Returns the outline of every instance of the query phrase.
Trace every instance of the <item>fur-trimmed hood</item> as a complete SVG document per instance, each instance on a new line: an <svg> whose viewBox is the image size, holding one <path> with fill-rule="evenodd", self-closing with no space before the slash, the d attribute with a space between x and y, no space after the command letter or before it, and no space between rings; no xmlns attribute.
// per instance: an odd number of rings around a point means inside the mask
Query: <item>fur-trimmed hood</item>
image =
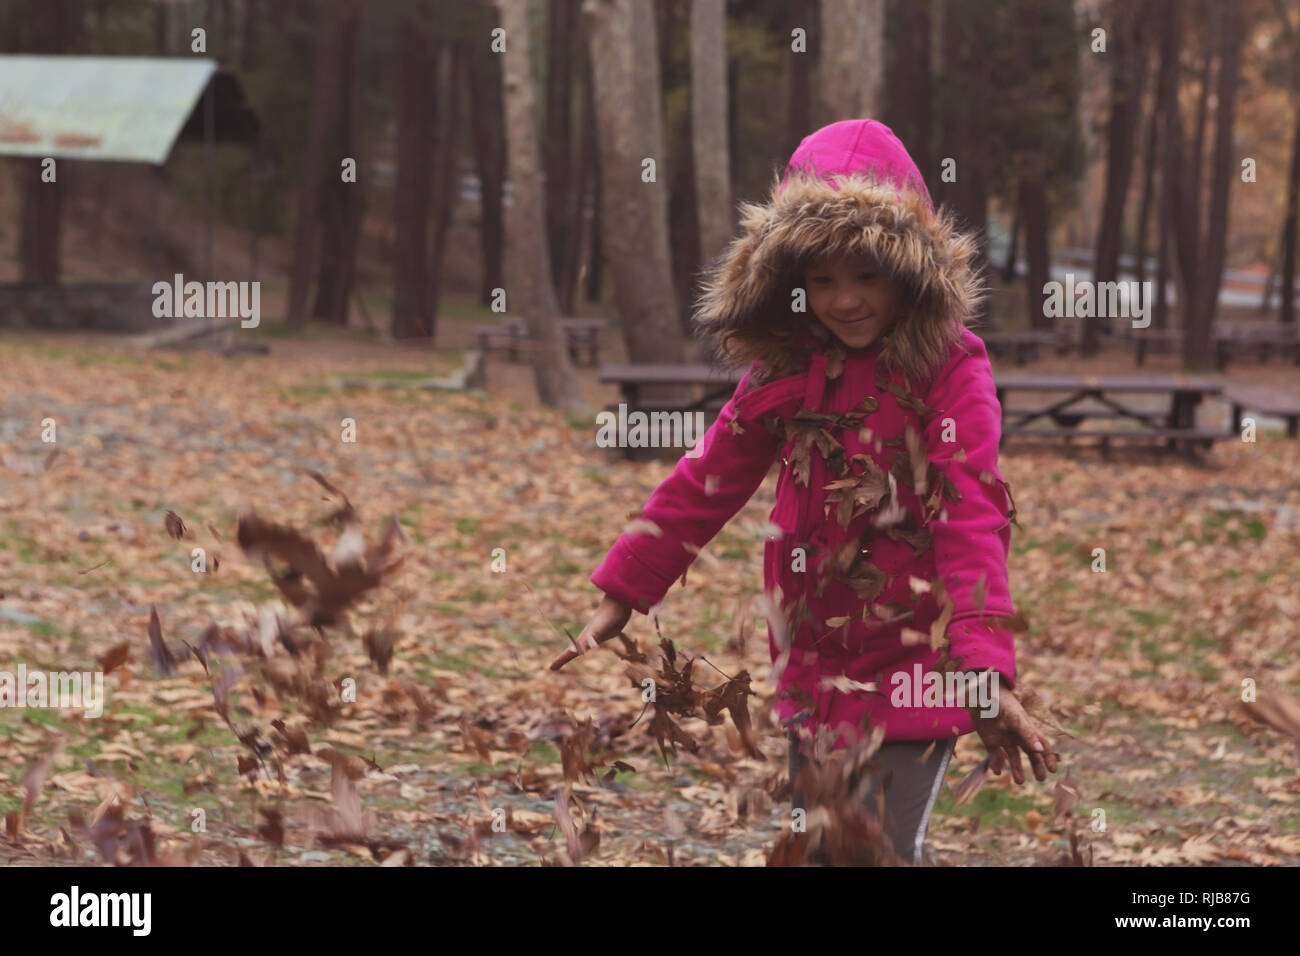
<svg viewBox="0 0 1300 956"><path fill-rule="evenodd" d="M793 290L802 286L804 266L820 255L845 253L871 255L903 289L906 311L884 336L878 361L884 367L918 381L937 371L967 326L984 287L971 267L977 252L976 238L960 232L947 210L936 211L918 168L898 138L881 122L866 119L835 122L807 136L790 159L783 177L774 176L771 197L765 204L745 202L740 205L741 233L706 271L693 321L718 363L732 368L759 361L765 381L805 369L810 353L843 348L809 312L793 312Z"/></svg>

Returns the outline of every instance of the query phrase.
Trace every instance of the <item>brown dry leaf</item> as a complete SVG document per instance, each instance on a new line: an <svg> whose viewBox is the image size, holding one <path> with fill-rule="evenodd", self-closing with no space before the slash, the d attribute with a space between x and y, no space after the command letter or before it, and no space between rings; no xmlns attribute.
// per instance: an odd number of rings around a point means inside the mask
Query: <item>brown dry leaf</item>
<svg viewBox="0 0 1300 956"><path fill-rule="evenodd" d="M1241 701L1240 707L1249 717L1259 723L1272 728L1290 737L1300 745L1300 701L1273 693L1261 693L1254 702Z"/></svg>
<svg viewBox="0 0 1300 956"><path fill-rule="evenodd" d="M176 662L172 653L163 640L160 622L155 606L151 605L148 629L152 659L156 669L163 677L170 676L176 672Z"/></svg>
<svg viewBox="0 0 1300 956"><path fill-rule="evenodd" d="M111 648L98 658L102 671L106 675L121 667L128 661L130 654L130 640L124 640Z"/></svg>
<svg viewBox="0 0 1300 956"><path fill-rule="evenodd" d="M1054 804L1052 818L1054 822L1064 814L1069 814L1080 801L1080 795L1077 785L1072 778L1071 772L1067 770L1063 778L1057 780L1054 789Z"/></svg>
<svg viewBox="0 0 1300 956"><path fill-rule="evenodd" d="M992 757L990 756L984 759L954 786L950 787L954 800L954 805L959 806L969 802L987 781L989 768Z"/></svg>
<svg viewBox="0 0 1300 956"><path fill-rule="evenodd" d="M24 800L22 808L22 815L24 819L28 816L49 774L53 760L63 750L63 740L58 740L52 748L36 759L24 773L20 781L20 786L24 791Z"/></svg>
<svg viewBox="0 0 1300 956"><path fill-rule="evenodd" d="M187 531L183 521L174 511L168 510L165 517L165 527L169 535L175 539L181 539L186 535Z"/></svg>
<svg viewBox="0 0 1300 956"><path fill-rule="evenodd" d="M584 851L583 843L571 815L568 803L568 797L563 787L557 787L554 794L553 803L553 815L565 837L569 859L575 864L583 859Z"/></svg>
<svg viewBox="0 0 1300 956"><path fill-rule="evenodd" d="M1220 858L1223 853L1212 844L1213 836L1208 834L1194 835L1185 841L1179 851L1186 862L1194 865L1212 862Z"/></svg>

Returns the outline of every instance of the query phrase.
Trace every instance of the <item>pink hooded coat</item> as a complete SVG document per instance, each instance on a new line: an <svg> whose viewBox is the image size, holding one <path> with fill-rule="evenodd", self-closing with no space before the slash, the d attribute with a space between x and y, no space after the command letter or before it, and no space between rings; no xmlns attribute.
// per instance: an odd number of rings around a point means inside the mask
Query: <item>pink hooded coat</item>
<svg viewBox="0 0 1300 956"><path fill-rule="evenodd" d="M692 457L683 457L645 505L636 530L622 534L590 579L602 591L644 613L661 600L699 552L758 489L775 460L783 462L770 521L776 526L765 545L765 572L771 657L781 670L774 704L783 721L831 728L842 746L855 731L883 726L885 740L944 738L972 732L971 718L961 707L916 705L910 685L948 654L966 672L994 668L1003 687L1013 687L1015 663L1006 562L1014 511L997 465L1001 415L984 343L965 327L982 287L970 268L974 243L934 208L920 174L901 142L876 120L850 120L829 125L804 139L766 205L741 204L742 233L709 271L695 321L726 361L749 369ZM848 351L809 314L792 308L806 262L822 253L870 253L904 290L908 308L885 336L866 349ZM875 693L850 684L876 684Z"/></svg>

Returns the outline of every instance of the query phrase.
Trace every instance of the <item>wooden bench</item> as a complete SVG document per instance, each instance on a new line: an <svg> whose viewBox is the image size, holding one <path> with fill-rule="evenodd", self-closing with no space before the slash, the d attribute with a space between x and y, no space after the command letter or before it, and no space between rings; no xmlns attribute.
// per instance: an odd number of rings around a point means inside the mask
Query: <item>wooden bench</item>
<svg viewBox="0 0 1300 956"><path fill-rule="evenodd" d="M1295 325L1285 326L1275 322L1217 322L1215 326L1214 340L1217 366L1220 370L1226 369L1231 359L1255 351L1257 363L1263 364L1274 353L1284 356L1289 352L1296 364L1300 366L1300 336Z"/></svg>
<svg viewBox="0 0 1300 956"><path fill-rule="evenodd" d="M560 324L569 356L575 365L596 366L599 346L599 336L607 324L605 320L591 319L561 318ZM479 347L485 353L491 349L506 350L510 362L518 361L522 345L531 341L523 319L509 319L493 325L478 325L475 329ZM582 361L585 353L586 361Z"/></svg>
<svg viewBox="0 0 1300 956"><path fill-rule="evenodd" d="M704 365L670 364L620 364L600 366L599 381L604 384L617 384L627 412L690 412L701 411L716 414L732 396L744 370L723 371ZM643 398L643 388L656 386L696 386L704 393L698 398ZM636 457L633 449L623 449L626 458ZM606 410L617 411L617 406L611 406Z"/></svg>
<svg viewBox="0 0 1300 956"><path fill-rule="evenodd" d="M1195 459L1195 447L1210 448L1214 442L1231 439L1235 436L1217 430L1201 428L1171 428L1155 427L1147 429L1127 431L1069 428L1048 430L1028 429L1016 432L1018 438L1046 438L1064 441L1069 446L1075 438L1098 438L1103 457L1108 455L1111 441L1130 439L1149 440L1153 438L1167 440L1169 448L1180 443L1186 457Z"/></svg>
<svg viewBox="0 0 1300 956"><path fill-rule="evenodd" d="M1243 410L1249 409L1284 419L1286 423L1287 438L1296 438L1300 429L1300 396L1265 386L1229 384L1223 388L1222 398L1232 405L1231 426L1236 433L1240 433Z"/></svg>
<svg viewBox="0 0 1300 956"><path fill-rule="evenodd" d="M1023 365L1027 360L1039 358L1040 348L1047 347L1053 348L1058 356L1067 354L1071 347L1067 339L1058 332L1038 330L1016 332L990 331L980 334L990 356L996 358L1008 357L1017 365Z"/></svg>
<svg viewBox="0 0 1300 956"><path fill-rule="evenodd" d="M1211 380L1184 376L1084 376L1005 374L996 376L995 387L1003 418L1002 438L1025 436L1068 440L1075 437L1101 437L1104 451L1111 440L1132 438L1162 440L1169 449L1180 447L1191 458L1196 448L1234 435L1196 427L1195 409L1205 396L1219 394L1224 386ZM1169 405L1164 409L1139 408L1116 397L1128 393L1168 396ZM1095 419L1129 420L1140 427L1132 431L1115 431L1078 427L1084 420ZM1044 395L1048 393L1065 394L1064 398L1043 397L1037 404L1018 403L1010 408L1005 397L1012 392ZM1059 427L1052 429L1029 428L1033 422L1050 419Z"/></svg>

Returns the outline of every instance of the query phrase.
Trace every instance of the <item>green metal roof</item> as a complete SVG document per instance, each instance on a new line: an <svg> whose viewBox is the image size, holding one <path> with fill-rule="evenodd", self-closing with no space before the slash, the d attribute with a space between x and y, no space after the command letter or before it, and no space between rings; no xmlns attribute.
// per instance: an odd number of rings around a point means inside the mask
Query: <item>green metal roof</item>
<svg viewBox="0 0 1300 956"><path fill-rule="evenodd" d="M169 58L9 55L0 57L0 155L164 163L186 121L217 68L215 60L204 58Z"/></svg>

